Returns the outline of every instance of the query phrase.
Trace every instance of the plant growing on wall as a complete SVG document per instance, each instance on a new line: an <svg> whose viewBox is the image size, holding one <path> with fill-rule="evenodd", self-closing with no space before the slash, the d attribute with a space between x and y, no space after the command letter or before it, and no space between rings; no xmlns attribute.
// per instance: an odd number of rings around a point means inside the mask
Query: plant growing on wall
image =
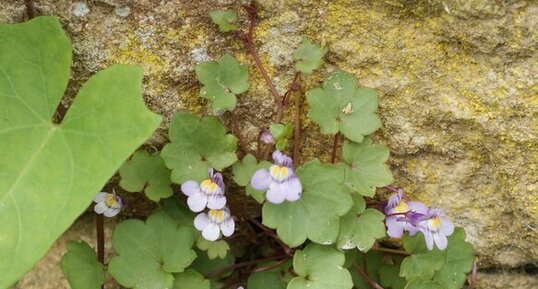
<svg viewBox="0 0 538 289"><path fill-rule="evenodd" d="M126 288L166 288L331 289L372 288L415 289L422 288L461 289L473 265L474 254L462 228L455 227L442 210L431 208L406 196L402 189L391 186L394 180L388 165L389 148L375 143L370 135L382 126L377 110L378 96L375 90L361 86L353 74L337 69L330 71L318 87L304 88L304 79L321 67L328 49L304 37L293 54L295 73L287 91L282 94L277 91L254 45L254 31L257 20L256 6L245 6L247 19L242 19L233 10L213 11L209 17L223 33L233 33L253 59L255 67L240 63L230 54L198 65L195 72L201 84L199 96L208 101L210 115L201 116L185 111L176 112L168 132L170 141L159 152L140 150L124 161L156 127L160 119L145 110L140 98L140 70L130 66L115 66L97 74L84 86L60 125L50 121L67 83L71 56L69 43L55 18L41 17L23 24L0 26L0 51L9 51L0 55L0 103L7 113L0 120L0 148L14 152L1 158L0 174L0 270L7 273L7 279L0 279L0 288L7 288L35 263L52 243L93 200L93 209L97 215L97 253L85 242L71 242L61 264L72 289L101 289L108 275ZM260 129L256 147L245 146L241 135L230 134L222 120L223 115L234 110L238 101L249 88L249 72L257 68L265 80L275 108L274 119ZM113 256L107 261L104 257L103 217L114 217L121 213L126 192L139 193L158 204L158 209L144 220L127 219L116 225L112 238ZM306 160L302 154L302 118L306 114L333 142L330 163L315 159ZM106 180L119 168L122 192L99 192ZM374 196L381 190L392 193L385 202ZM256 213L246 212L244 203L254 208Z"/></svg>

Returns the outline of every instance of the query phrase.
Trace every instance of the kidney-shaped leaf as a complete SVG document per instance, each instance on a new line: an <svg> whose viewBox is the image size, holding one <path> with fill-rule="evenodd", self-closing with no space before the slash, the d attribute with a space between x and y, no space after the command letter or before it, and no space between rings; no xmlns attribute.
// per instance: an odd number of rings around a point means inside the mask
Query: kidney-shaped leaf
<svg viewBox="0 0 538 289"><path fill-rule="evenodd" d="M292 279L288 285L287 289L325 289L329 288L334 289L349 289L353 287L353 282L349 271L343 267L345 260L344 254L329 246L323 246L316 244L309 244L305 249L296 251L293 260L293 266L295 271L299 276Z"/></svg>
<svg viewBox="0 0 538 289"><path fill-rule="evenodd" d="M153 215L144 223L143 221L131 219L118 224L113 233L112 243L117 255L110 260L109 272L122 286L139 289L150 288L171 288L174 281L173 273L180 273L191 264L196 257L196 253L192 249L195 237L192 227L181 226L164 212L158 212Z"/></svg>
<svg viewBox="0 0 538 289"><path fill-rule="evenodd" d="M309 107L308 116L320 126L322 134L335 134L339 131L352 141L361 142L365 136L377 130L381 125L380 119L376 112L378 104L376 91L372 89L361 87L357 87L354 76L341 70L337 70L328 75L321 88L310 89L306 94Z"/></svg>
<svg viewBox="0 0 538 289"><path fill-rule="evenodd" d="M82 242L69 241L67 244L67 248L68 252L61 258L61 267L68 280L69 283L72 289L100 289L105 280L105 273L102 265L97 259L95 251L86 243L81 241Z"/></svg>
<svg viewBox="0 0 538 289"><path fill-rule="evenodd" d="M337 240L340 224L339 217L347 213L353 203L349 192L344 184L344 167L337 165L322 165L317 159L303 165L297 169L297 175L302 183L303 193L298 201L279 204L265 203L262 210L263 222L266 226L276 229L279 236L285 243L292 247L300 246L307 238L319 244L332 244Z"/></svg>
<svg viewBox="0 0 538 289"><path fill-rule="evenodd" d="M211 167L217 170L221 170L233 164L237 159L235 152L237 144L237 140L232 134L226 134L226 129L222 123L215 117L208 117L200 118L193 114L186 112L177 112L173 119L169 131L169 135L171 142L163 148L161 155L168 167L172 169L172 173L171 177L173 182L180 184L188 180L202 181L208 177L208 168Z"/></svg>
<svg viewBox="0 0 538 289"><path fill-rule="evenodd" d="M8 25L0 23L0 116L0 251L0 288L5 288L13 283L44 255L57 237L70 226L77 216L86 209L92 199L134 149L148 138L160 123L160 117L147 110L141 98L142 70L136 66L117 65L96 74L82 87L61 124L52 124L52 118L69 80L72 48L56 17L39 17L25 23Z"/></svg>

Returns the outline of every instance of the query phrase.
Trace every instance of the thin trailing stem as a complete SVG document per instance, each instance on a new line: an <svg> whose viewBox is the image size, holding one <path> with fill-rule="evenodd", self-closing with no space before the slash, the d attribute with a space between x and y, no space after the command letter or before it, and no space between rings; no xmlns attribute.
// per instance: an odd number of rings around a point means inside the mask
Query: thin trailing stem
<svg viewBox="0 0 538 289"><path fill-rule="evenodd" d="M331 160L331 164L332 162L334 164L336 160L337 151L340 135L340 133L336 133L334 136L332 148Z"/></svg>
<svg viewBox="0 0 538 289"><path fill-rule="evenodd" d="M253 260L230 265L209 274L205 276L207 279L212 279L218 277L227 272L230 271L240 268L257 264L263 262L275 260L279 260L284 258L288 258L290 256L282 255L275 255L277 256L272 256L270 257Z"/></svg>
<svg viewBox="0 0 538 289"><path fill-rule="evenodd" d="M104 237L105 239L104 232L104 216L101 214L96 214L96 224L97 246L97 257L98 261L102 264L104 264L104 259L105 251L104 244L105 242ZM101 289L103 289L105 285L101 285Z"/></svg>
<svg viewBox="0 0 538 289"><path fill-rule="evenodd" d="M254 33L254 29L256 25L258 19L257 8L252 4L244 6L244 7L248 15L249 20L249 24L248 33L240 33L236 34L239 39L242 40L245 46L251 55L255 63L266 83L277 107L277 110L275 120L276 123L280 122L283 116L283 111L284 109L282 99L268 73L264 66L258 53L254 45L253 37Z"/></svg>
<svg viewBox="0 0 538 289"><path fill-rule="evenodd" d="M301 118L300 120L301 112L301 99L300 95L297 95L295 99L295 103L294 124L294 130L293 153L293 159L295 167L297 167L300 163L300 159L301 137Z"/></svg>
<svg viewBox="0 0 538 289"><path fill-rule="evenodd" d="M355 264L354 266L356 267L358 272L361 276L368 284L370 288L377 289L384 289L383 287L371 279L370 279L368 275L364 270L364 269L359 266Z"/></svg>
<svg viewBox="0 0 538 289"><path fill-rule="evenodd" d="M255 219L251 217L250 221L261 229L267 235L271 237L280 245L284 252L287 256L291 256L293 252L293 250L286 245L273 231L262 224Z"/></svg>
<svg viewBox="0 0 538 289"><path fill-rule="evenodd" d="M381 247L378 242L375 242L372 248L372 250L377 251L393 254L406 256L410 256L413 254L403 251L404 250L393 249L389 248Z"/></svg>
<svg viewBox="0 0 538 289"><path fill-rule="evenodd" d="M260 272L269 271L274 269L280 266L284 263L288 261L291 257L292 256L289 256L279 261L275 262L276 263L268 266L255 268L252 272Z"/></svg>
<svg viewBox="0 0 538 289"><path fill-rule="evenodd" d="M477 271L477 263L476 259L473 263L472 272L471 270L471 275L469 276L468 280L469 286L468 284L467 289L474 289L476 285Z"/></svg>

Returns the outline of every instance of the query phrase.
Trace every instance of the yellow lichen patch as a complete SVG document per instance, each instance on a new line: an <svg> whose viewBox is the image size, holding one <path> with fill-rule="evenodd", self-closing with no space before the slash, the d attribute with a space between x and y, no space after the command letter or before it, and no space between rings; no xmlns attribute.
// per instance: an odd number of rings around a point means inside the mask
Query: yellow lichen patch
<svg viewBox="0 0 538 289"><path fill-rule="evenodd" d="M163 79L166 75L167 64L165 60L155 52L155 50L145 47L139 38L135 34L134 32L129 32L126 43L120 47L111 47L111 56L108 62L115 63L136 64L141 65L144 70L144 73L147 77L147 85L151 90L159 92L164 89Z"/></svg>

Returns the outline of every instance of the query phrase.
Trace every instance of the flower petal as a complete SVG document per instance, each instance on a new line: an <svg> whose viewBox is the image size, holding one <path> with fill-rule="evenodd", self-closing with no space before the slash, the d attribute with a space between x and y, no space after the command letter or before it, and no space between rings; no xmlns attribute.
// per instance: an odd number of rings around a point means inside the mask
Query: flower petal
<svg viewBox="0 0 538 289"><path fill-rule="evenodd" d="M409 210L414 212L417 213L423 214L427 214L428 210L428 207L424 204L422 202L414 201L409 201L411 202L407 202L407 204L409 208Z"/></svg>
<svg viewBox="0 0 538 289"><path fill-rule="evenodd" d="M252 177L250 183L253 188L257 190L267 190L269 187L271 180L270 174L267 170L262 168L257 170Z"/></svg>
<svg viewBox="0 0 538 289"><path fill-rule="evenodd" d="M452 235L452 234L454 231L454 225L449 219L442 217L439 219L441 220L440 231L443 235L448 236Z"/></svg>
<svg viewBox="0 0 538 289"><path fill-rule="evenodd" d="M93 200L95 203L104 202L106 198L108 195L109 194L105 192L101 192L99 193L95 196Z"/></svg>
<svg viewBox="0 0 538 289"><path fill-rule="evenodd" d="M231 236L234 233L235 229L235 223L232 217L226 219L220 224L220 228L221 230L223 235L227 237Z"/></svg>
<svg viewBox="0 0 538 289"><path fill-rule="evenodd" d="M101 202L97 203L94 207L94 211L98 214L103 214L108 208L104 202Z"/></svg>
<svg viewBox="0 0 538 289"><path fill-rule="evenodd" d="M181 190L186 196L190 196L198 192L200 192L200 188L199 183L193 180L190 180L185 182L181 185Z"/></svg>
<svg viewBox="0 0 538 289"><path fill-rule="evenodd" d="M266 199L270 202L274 204L278 204L282 203L285 199L286 197L286 193L283 189L283 185L275 182L271 182L269 189L266 194Z"/></svg>
<svg viewBox="0 0 538 289"><path fill-rule="evenodd" d="M197 230L201 231L209 225L210 221L208 215L205 213L201 213L197 215L194 220L194 225Z"/></svg>
<svg viewBox="0 0 538 289"><path fill-rule="evenodd" d="M207 207L210 209L219 210L223 208L226 204L227 200L225 196L222 194L211 194L213 195L209 195L208 198Z"/></svg>
<svg viewBox="0 0 538 289"><path fill-rule="evenodd" d="M292 167L293 163L292 159L286 155L277 150L273 152L272 156L274 163L278 164L280 166Z"/></svg>
<svg viewBox="0 0 538 289"><path fill-rule="evenodd" d="M446 249L448 242L447 237L440 233L441 232L437 232L433 234L433 236L436 246L441 250L442 250Z"/></svg>
<svg viewBox="0 0 538 289"><path fill-rule="evenodd" d="M286 181L282 184L286 193L286 200L292 202L299 200L301 196L302 192L302 186L300 180L296 177L292 177Z"/></svg>
<svg viewBox="0 0 538 289"><path fill-rule="evenodd" d="M107 217L113 217L117 215L121 210L120 208L109 208L104 211L103 215Z"/></svg>
<svg viewBox="0 0 538 289"><path fill-rule="evenodd" d="M423 229L421 228L422 233L423 233L428 250L432 250L433 249L434 241L432 234L432 232L427 229Z"/></svg>
<svg viewBox="0 0 538 289"><path fill-rule="evenodd" d="M202 235L206 240L211 241L216 241L220 236L220 229L218 225L214 223L209 223L202 231Z"/></svg>
<svg viewBox="0 0 538 289"><path fill-rule="evenodd" d="M188 205L191 211L196 212L200 212L206 207L208 200L208 199L207 195L201 192L198 192L188 197L187 202Z"/></svg>
<svg viewBox="0 0 538 289"><path fill-rule="evenodd" d="M390 216L386 218L387 231L387 235L393 238L399 238L403 235L404 227L406 223L405 222L401 222L397 220L399 218L396 216Z"/></svg>

